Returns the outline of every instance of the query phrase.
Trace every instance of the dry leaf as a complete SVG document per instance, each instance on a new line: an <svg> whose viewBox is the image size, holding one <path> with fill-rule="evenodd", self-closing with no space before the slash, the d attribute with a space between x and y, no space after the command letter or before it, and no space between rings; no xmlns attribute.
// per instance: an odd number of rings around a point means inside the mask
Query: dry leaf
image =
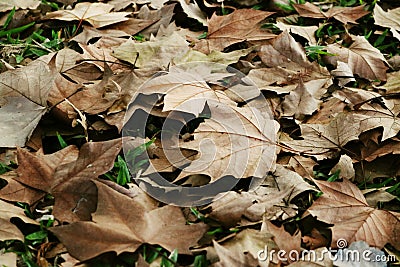
<svg viewBox="0 0 400 267"><path fill-rule="evenodd" d="M371 80L377 80L386 81L386 72L387 68L385 64L386 62L385 58L379 50L371 45L365 38L364 36L352 36L353 42L348 48L340 45L336 43L327 46L327 51L335 56L327 56L326 61L330 64L337 66L339 61L347 63L353 73L358 75L363 78Z"/></svg>
<svg viewBox="0 0 400 267"><path fill-rule="evenodd" d="M73 10L60 10L52 12L47 14L45 18L48 19L54 19L66 21L74 21L72 20L86 21L96 28L99 28L119 22L128 20L127 15L132 14L129 12L110 12L114 7L113 5L102 3L91 3L85 2L76 4Z"/></svg>
<svg viewBox="0 0 400 267"><path fill-rule="evenodd" d="M11 10L15 7L17 9L35 9L40 5L41 1L37 0L0 0L0 12L4 12L10 10Z"/></svg>
<svg viewBox="0 0 400 267"><path fill-rule="evenodd" d="M376 24L381 26L390 28L396 31L400 31L400 8L391 9L386 12L377 4L376 4L373 11L373 16Z"/></svg>
<svg viewBox="0 0 400 267"><path fill-rule="evenodd" d="M0 200L0 221L1 225L0 234L0 241L9 240L15 239L16 240L24 241L24 234L13 224L10 221L11 218L18 218L22 220L22 221L26 223L38 225L37 222L29 218L24 214L24 210L15 206L4 201Z"/></svg>
<svg viewBox="0 0 400 267"><path fill-rule="evenodd" d="M284 31L286 30L305 38L308 42L310 46L317 45L317 41L315 37L315 31L319 29L318 28L317 26L301 26L286 24L282 22L278 21L275 25L281 30Z"/></svg>
<svg viewBox="0 0 400 267"><path fill-rule="evenodd" d="M395 212L375 209L369 206L361 191L352 183L345 178L342 182L336 182L314 181L324 194L314 202L308 210L313 216L317 216L319 220L329 223L334 225L332 229L333 234L331 247L336 248L338 239L343 239L350 243L357 241L365 241L372 246L381 248L390 242L396 249L400 249L400 214Z"/></svg>
<svg viewBox="0 0 400 267"><path fill-rule="evenodd" d="M217 16L215 13L208 22L208 31L207 38L199 41L195 44L194 49L207 54L214 50L221 51L226 47L230 45L244 41L256 41L270 39L276 36L275 35L264 30L261 30L259 23L267 17L273 14L275 12L268 12L251 9L237 9L231 14L223 16Z"/></svg>
<svg viewBox="0 0 400 267"><path fill-rule="evenodd" d="M189 17L197 20L205 26L207 26L208 25L206 16L201 10L196 2L192 3L188 2L184 0L179 0L179 2L183 10L188 16Z"/></svg>
<svg viewBox="0 0 400 267"><path fill-rule="evenodd" d="M172 206L166 206L154 209L149 207L138 201L136 197L131 198L120 193L114 190L100 182L95 182L98 189L98 199L97 210L92 216L92 222L76 222L69 225L51 228L51 230L61 241L65 245L72 256L82 261L89 259L108 251L114 251L118 254L125 252L134 252L142 243L157 244L170 251L177 249L179 253L186 254L190 254L189 248L197 244L197 240L206 232L206 226L201 223L187 225L180 208ZM78 238L81 242L75 242Z"/></svg>

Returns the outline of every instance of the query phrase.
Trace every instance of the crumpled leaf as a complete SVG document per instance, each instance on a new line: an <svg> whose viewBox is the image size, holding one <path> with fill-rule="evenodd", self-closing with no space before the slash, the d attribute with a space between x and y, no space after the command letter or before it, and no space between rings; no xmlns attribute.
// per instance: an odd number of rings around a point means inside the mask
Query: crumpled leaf
<svg viewBox="0 0 400 267"><path fill-rule="evenodd" d="M34 220L29 218L24 214L24 210L15 206L4 201L0 200L0 221L1 225L0 234L0 241L9 240L17 240L24 241L24 236L22 232L15 225L10 222L10 219L15 217L21 219L23 222L37 225L38 223Z"/></svg>
<svg viewBox="0 0 400 267"><path fill-rule="evenodd" d="M190 254L189 248L197 244L197 241L202 237L206 230L207 226L202 223L187 225L180 208L175 206L165 206L161 208L153 208L145 205L135 197L132 198L117 192L101 182L95 182L98 189L98 202L96 212L92 214L92 222L84 222L82 221L59 227L54 227L50 229L61 241L65 245L72 256L82 261L90 259L105 252L114 251L118 254L125 252L134 252L141 244L146 243L155 245L159 245L170 251L177 249L179 253L186 254ZM77 238L81 241L76 242Z"/></svg>
<svg viewBox="0 0 400 267"><path fill-rule="evenodd" d="M0 0L0 12L4 12L10 10L11 10L15 7L17 9L35 9L40 5L41 1L37 0Z"/></svg>
<svg viewBox="0 0 400 267"><path fill-rule="evenodd" d="M325 57L326 61L330 64L337 66L338 61L346 62L354 74L358 74L360 77L365 78L371 80L377 80L386 81L386 70L388 69L385 64L386 60L382 54L378 49L374 47L366 40L364 36L352 36L353 42L348 48L340 45L336 43L327 46L327 51L335 56L329 56Z"/></svg>
<svg viewBox="0 0 400 267"><path fill-rule="evenodd" d="M380 248L389 243L397 249L400 249L400 214L395 212L375 209L369 206L364 196L357 186L346 179L341 182L336 182L314 181L324 194L316 200L308 210L313 216L317 216L319 220L327 223L334 224L332 228L332 240L331 247L336 249L338 239L343 238L349 243L357 241L366 241L369 245Z"/></svg>
<svg viewBox="0 0 400 267"><path fill-rule="evenodd" d="M55 19L67 21L80 20L86 21L96 28L99 28L119 22L128 20L127 15L132 14L129 12L110 12L114 7L113 5L102 3L93 3L85 2L76 4L75 8L71 10L60 10L52 12L47 14L45 18L48 19Z"/></svg>
<svg viewBox="0 0 400 267"><path fill-rule="evenodd" d="M300 16L306 17L317 18L332 18L332 17L336 19L344 24L350 23L357 24L356 20L370 13L364 10L365 5L362 5L354 7L338 7L336 6L330 9L326 12L321 11L319 7L311 3L308 2L304 4L295 4L293 5L296 10Z"/></svg>
<svg viewBox="0 0 400 267"><path fill-rule="evenodd" d="M248 41L249 42L270 39L276 36L275 35L264 30L260 29L259 23L267 17L273 14L275 12L268 12L251 9L237 9L231 14L223 16L217 16L215 13L208 22L208 31L207 38L199 41L195 44L194 49L207 54L214 50L221 51L226 47L230 45L244 41Z"/></svg>
<svg viewBox="0 0 400 267"><path fill-rule="evenodd" d="M2 135L0 138L0 147L10 147L23 146L36 127L40 119L46 110L48 96L50 91L54 84L54 80L53 69L54 63L46 63L39 59L24 67L17 69L7 71L0 74L0 118L2 122Z"/></svg>
<svg viewBox="0 0 400 267"><path fill-rule="evenodd" d="M315 37L315 31L319 29L318 28L317 26L300 26L287 24L279 21L275 24L280 30L284 31L287 30L291 32L292 33L299 35L303 37L308 41L310 46L313 45L317 45L317 41Z"/></svg>

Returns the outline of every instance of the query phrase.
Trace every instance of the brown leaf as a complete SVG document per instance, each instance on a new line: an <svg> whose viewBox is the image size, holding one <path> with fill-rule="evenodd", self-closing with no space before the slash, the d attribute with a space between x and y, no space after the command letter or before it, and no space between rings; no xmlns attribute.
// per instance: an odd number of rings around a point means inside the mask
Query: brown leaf
<svg viewBox="0 0 400 267"><path fill-rule="evenodd" d="M375 209L369 206L359 188L345 178L342 182L336 182L314 181L324 194L314 202L308 210L313 216L317 216L319 220L329 223L334 224L332 231L333 234L331 247L336 249L338 240L342 238L346 240L348 244L357 241L362 240L375 247L382 248L387 243L391 243L396 249L400 249L400 214L395 212Z"/></svg>
<svg viewBox="0 0 400 267"><path fill-rule="evenodd" d="M199 41L193 48L206 54L208 54L214 50L221 51L226 47L230 45L244 41L256 41L269 39L275 37L275 35L266 31L260 29L259 23L267 17L273 14L275 12L268 12L251 9L238 9L228 15L220 16L214 14L208 22L208 31L207 38Z"/></svg>
<svg viewBox="0 0 400 267"><path fill-rule="evenodd" d="M71 21L76 20L80 21L83 20L88 22L96 28L102 27L123 21L128 20L127 15L132 14L129 12L111 12L113 6L108 4L102 3L91 3L85 2L76 4L73 10L60 10L52 12L47 14L45 18L48 19L56 19L66 21Z"/></svg>
<svg viewBox="0 0 400 267"><path fill-rule="evenodd" d="M340 7L336 6L330 9L326 12L321 11L319 7L311 3L308 2L304 4L295 4L293 5L296 10L300 16L306 17L317 18L332 18L332 17L336 19L344 24L350 23L357 24L356 20L370 13L364 10L365 5L362 5L354 7Z"/></svg>
<svg viewBox="0 0 400 267"><path fill-rule="evenodd" d="M197 240L203 235L207 227L203 224L198 224L186 225L186 221L182 214L180 208L173 206L165 206L161 208L150 209L136 199L121 194L100 182L95 182L98 189L98 202L96 212L92 214L93 222L76 222L69 225L51 228L51 230L66 246L70 254L81 261L89 259L108 251L114 251L118 254L125 252L134 252L142 243L157 244L162 246L170 251L177 249L179 253L190 254L189 248L197 244ZM78 238L81 242L75 242Z"/></svg>
<svg viewBox="0 0 400 267"><path fill-rule="evenodd" d="M390 28L399 31L400 29L400 8L390 9L386 12L377 4L376 4L373 11L373 16L376 24L381 26Z"/></svg>
<svg viewBox="0 0 400 267"><path fill-rule="evenodd" d="M327 62L337 67L338 61L346 62L354 74L358 74L360 77L365 78L371 80L377 80L386 81L386 70L388 69L385 64L386 62L385 58L379 50L371 45L365 38L364 36L352 36L353 42L348 48L340 45L336 43L327 46L327 51L335 56L329 56L325 57Z"/></svg>
<svg viewBox="0 0 400 267"><path fill-rule="evenodd" d="M360 122L354 119L353 114L344 112L338 114L335 118L331 120L329 124L300 124L303 140L282 141L295 150L300 151L306 154L315 156L318 159L323 159L336 157L344 145L353 140L357 140L359 135L362 131L360 127Z"/></svg>
<svg viewBox="0 0 400 267"><path fill-rule="evenodd" d="M13 224L10 221L11 218L20 218L23 222L37 225L37 222L29 218L24 214L24 210L15 206L4 201L0 200L0 221L1 225L0 234L0 241L16 239L17 240L24 241L24 236L18 228Z"/></svg>
<svg viewBox="0 0 400 267"><path fill-rule="evenodd" d="M218 267L236 266L249 267L260 266L261 262L257 259L258 251L262 250L266 246L270 249L276 249L276 245L274 243L271 239L271 233L260 232L256 230L252 229L246 229L235 235L233 238L220 244L213 240L213 244L220 261L212 265Z"/></svg>

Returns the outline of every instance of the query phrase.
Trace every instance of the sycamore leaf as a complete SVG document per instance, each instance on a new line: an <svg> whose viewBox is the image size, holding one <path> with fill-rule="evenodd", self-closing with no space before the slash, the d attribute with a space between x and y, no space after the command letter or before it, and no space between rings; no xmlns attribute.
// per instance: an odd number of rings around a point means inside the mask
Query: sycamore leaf
<svg viewBox="0 0 400 267"><path fill-rule="evenodd" d="M53 70L54 62L47 63L37 59L30 64L19 69L10 70L0 74L0 118L3 123L2 128L2 135L0 138L0 147L8 147L23 146L32 133L44 113L46 112L47 100L49 93L54 84L54 79Z"/></svg>
<svg viewBox="0 0 400 267"><path fill-rule="evenodd" d="M223 16L217 16L215 13L208 22L208 31L207 38L197 42L194 49L207 54L214 50L221 51L226 47L230 45L244 41L256 41L268 39L275 37L275 35L267 31L261 30L259 23L267 17L273 14L275 12L268 12L251 9L237 9L231 14Z"/></svg>
<svg viewBox="0 0 400 267"><path fill-rule="evenodd" d="M266 245L270 249L276 249L276 246L272 240L271 241L272 235L269 233L263 233L253 229L246 229L235 235L233 238L232 238L220 244L213 240L213 244L217 255L220 261L212 265L217 267L234 266L248 267L259 266L264 266L261 260L257 260L258 251L265 249Z"/></svg>
<svg viewBox="0 0 400 267"><path fill-rule="evenodd" d="M318 29L318 27L316 26L301 26L286 24L282 22L278 21L275 25L276 26L281 30L283 31L287 30L293 33L303 37L309 42L309 45L317 45L317 41L315 37L315 33Z"/></svg>
<svg viewBox="0 0 400 267"><path fill-rule="evenodd" d="M353 42L349 47L345 47L338 44L337 43L328 45L326 50L330 53L335 55L333 56L327 56L326 59L329 64L336 66L339 61L346 62L349 66L351 70L354 74L358 74L360 77L365 78L371 80L377 80L386 81L386 70L388 69L385 64L386 62L385 58L379 50L371 45L365 38L364 36L352 36Z"/></svg>
<svg viewBox="0 0 400 267"><path fill-rule="evenodd" d="M182 143L181 147L198 151L199 153L189 166L185 167L180 176L181 177L191 174L200 172L211 177L211 181L215 181L223 176L230 175L237 178L249 177L251 176L261 178L269 171L275 161L275 148L276 132L278 128L277 123L263 114L257 109L245 106L241 108L221 104L214 101L207 101L211 114L211 119L208 119L197 128L194 133L194 140Z"/></svg>
<svg viewBox="0 0 400 267"><path fill-rule="evenodd" d="M375 209L369 206L364 196L357 186L346 179L341 182L336 182L314 181L324 194L314 202L308 210L313 216L317 216L319 220L329 223L334 225L332 229L333 234L331 248L337 248L337 242L340 238L344 239L349 243L357 241L366 241L369 245L380 248L390 242L396 249L400 249L400 214L395 212Z"/></svg>
<svg viewBox="0 0 400 267"><path fill-rule="evenodd" d="M96 28L102 27L123 21L128 20L127 15L132 14L129 12L110 12L114 7L113 5L102 3L91 3L86 2L82 3L78 3L73 10L60 10L52 12L47 14L45 18L50 19L55 19L67 21L80 20L86 21Z"/></svg>
<svg viewBox="0 0 400 267"><path fill-rule="evenodd" d="M321 11L319 7L311 3L308 2L304 4L295 4L293 5L296 10L300 16L306 17L317 18L334 18L344 24L350 23L357 24L356 20L370 13L364 10L365 5L362 5L354 7L338 7L336 6L330 9L326 12Z"/></svg>
<svg viewBox="0 0 400 267"><path fill-rule="evenodd" d="M15 217L20 218L23 222L33 224L38 224L37 222L29 218L24 214L24 210L15 206L4 201L0 200L0 221L1 225L0 232L0 241L9 240L17 240L24 241L24 236L22 232L15 225L10 222L10 219Z"/></svg>
<svg viewBox="0 0 400 267"><path fill-rule="evenodd" d="M381 26L390 28L395 30L398 31L400 30L400 8L391 9L386 12L377 4L376 4L373 11L373 16L376 24Z"/></svg>
<svg viewBox="0 0 400 267"><path fill-rule="evenodd" d="M0 0L0 12L4 12L10 10L11 10L15 7L17 9L35 9L40 5L41 1L37 0Z"/></svg>
<svg viewBox="0 0 400 267"><path fill-rule="evenodd" d="M329 124L300 124L303 140L298 140L284 141L288 146L298 151L314 156L318 159L322 159L335 157L345 144L353 140L357 140L358 136L361 132L359 121L354 119L351 113L347 113L343 112L338 114Z"/></svg>
<svg viewBox="0 0 400 267"><path fill-rule="evenodd" d="M96 212L92 214L92 222L76 222L66 226L55 227L50 229L61 241L67 248L69 253L74 257L82 261L90 259L105 252L114 251L118 254L125 252L134 252L142 243L147 243L161 246L170 251L177 249L179 253L190 254L189 248L197 244L197 241L202 237L206 230L206 225L199 223L188 225L179 207L173 206L165 206L161 208L148 207L143 205L140 199L135 197L131 198L116 191L101 182L95 182L98 189L98 202Z"/></svg>
<svg viewBox="0 0 400 267"><path fill-rule="evenodd" d="M190 3L184 0L179 0L179 2L183 10L188 16L189 17L197 20L205 26L207 26L208 25L206 16L201 10L197 4L196 2L192 3Z"/></svg>
<svg viewBox="0 0 400 267"><path fill-rule="evenodd" d="M96 193L89 179L93 179L106 172L113 167L115 157L119 153L121 145L121 139L116 139L104 142L87 143L82 146L78 154L77 148L73 146L69 146L59 151L49 155L44 155L40 153L30 153L23 149L18 149L18 158L19 166L17 170L18 176L13 179L24 185L40 191L43 197L46 192L52 194L55 198L55 203L53 211L54 216L61 221L71 221L90 218L90 212L93 211L96 199ZM0 191L7 190L10 184Z"/></svg>

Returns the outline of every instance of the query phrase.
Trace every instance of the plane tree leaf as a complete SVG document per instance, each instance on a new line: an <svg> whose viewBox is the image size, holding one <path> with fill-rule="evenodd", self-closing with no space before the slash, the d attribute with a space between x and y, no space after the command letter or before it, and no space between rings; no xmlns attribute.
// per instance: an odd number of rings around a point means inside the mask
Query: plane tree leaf
<svg viewBox="0 0 400 267"><path fill-rule="evenodd" d="M24 210L2 200L0 200L0 220L1 224L0 233L0 241L9 240L18 240L23 241L24 237L23 233L18 229L18 227L10 222L10 218L20 218L23 222L37 225L37 222L29 218L24 214Z"/></svg>
<svg viewBox="0 0 400 267"><path fill-rule="evenodd" d="M4 12L10 10L11 10L15 7L17 9L34 9L36 8L40 5L41 1L37 0L0 0L0 12Z"/></svg>
<svg viewBox="0 0 400 267"><path fill-rule="evenodd" d="M19 166L17 170L18 176L13 179L24 185L42 192L42 197L47 193L52 194L55 198L53 213L56 218L62 221L71 221L90 218L90 212L94 210L96 201L96 194L94 186L90 180L95 178L111 169L114 164L114 159L119 152L121 147L121 140L117 139L103 142L92 142L84 144L78 153L77 147L69 146L59 151L52 154L46 155L39 153L32 153L22 149L18 149L18 158ZM11 183L0 191L7 190Z"/></svg>
<svg viewBox="0 0 400 267"><path fill-rule="evenodd" d="M397 249L400 249L400 214L395 212L376 209L369 206L363 194L358 187L345 178L342 182L336 182L314 181L324 194L316 200L308 210L312 215L327 223L334 224L332 231L332 241L331 248L337 248L337 241L341 238L346 240L348 244L357 241L366 241L369 245L380 248L389 243Z"/></svg>
<svg viewBox="0 0 400 267"><path fill-rule="evenodd" d="M330 64L337 66L338 61L346 62L349 66L352 72L358 75L363 78L371 80L377 80L386 81L386 70L388 69L385 64L386 60L382 54L378 49L374 47L362 36L351 36L353 41L349 47L346 47L337 43L328 45L326 50L330 53L335 55L333 56L327 56L326 61Z"/></svg>
<svg viewBox="0 0 400 267"><path fill-rule="evenodd" d="M47 14L45 18L50 19L54 19L68 21L81 20L86 21L96 28L99 28L116 23L128 20L127 15L132 14L129 12L110 12L114 7L113 5L102 3L91 3L86 2L82 3L77 3L73 10L60 10L52 12Z"/></svg>
<svg viewBox="0 0 400 267"><path fill-rule="evenodd" d="M179 253L186 254L191 254L189 248L196 245L198 240L202 237L207 228L205 224L199 223L187 225L184 217L179 207L173 206L165 206L161 208L148 207L142 204L141 199L124 195L112 189L106 185L100 182L95 182L98 189L98 202L96 211L92 216L92 221L84 222L82 221L59 227L50 228L51 230L65 245L72 256L82 261L87 260L105 252L115 251L118 255L123 252L134 252L141 244L146 243L155 245L159 245L170 251L177 249Z"/></svg>
<svg viewBox="0 0 400 267"><path fill-rule="evenodd" d="M46 112L47 100L50 91L54 84L54 74L53 76L54 61L48 64L41 60L37 60L24 67L18 69L10 70L0 74L0 119L3 123L2 130L2 135L0 138L0 147L10 147L23 146L36 127L42 116Z"/></svg>
<svg viewBox="0 0 400 267"><path fill-rule="evenodd" d="M194 49L207 54L214 50L221 51L226 47L230 45L244 41L259 41L273 38L275 35L267 31L261 29L259 23L266 18L275 12L269 12L250 9L238 9L228 15L220 16L214 14L208 22L208 31L207 38L199 41L195 44Z"/></svg>

